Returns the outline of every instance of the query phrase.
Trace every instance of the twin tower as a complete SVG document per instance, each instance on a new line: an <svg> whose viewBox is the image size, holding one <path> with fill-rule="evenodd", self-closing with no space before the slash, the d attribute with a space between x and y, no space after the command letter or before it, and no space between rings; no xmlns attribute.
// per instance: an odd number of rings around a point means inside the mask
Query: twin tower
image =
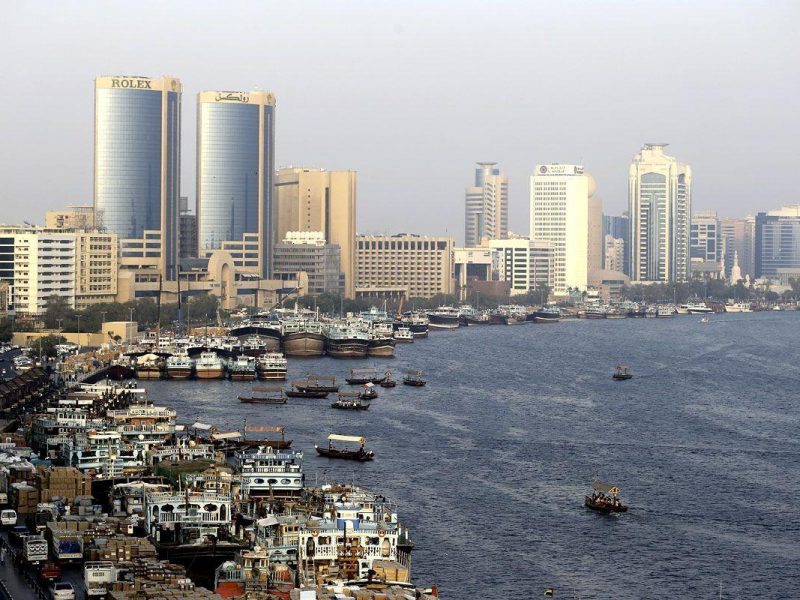
<svg viewBox="0 0 800 600"><path fill-rule="evenodd" d="M137 76L105 76L95 79L95 131L94 206L97 226L118 235L121 240L143 240L142 247L158 257L160 270L166 280L175 280L178 274L182 83L174 77L152 78ZM260 276L267 279L272 273L275 99L270 92L205 91L198 94L197 121L197 206L199 253L220 248L227 242L242 242L247 238L251 240Z"/></svg>

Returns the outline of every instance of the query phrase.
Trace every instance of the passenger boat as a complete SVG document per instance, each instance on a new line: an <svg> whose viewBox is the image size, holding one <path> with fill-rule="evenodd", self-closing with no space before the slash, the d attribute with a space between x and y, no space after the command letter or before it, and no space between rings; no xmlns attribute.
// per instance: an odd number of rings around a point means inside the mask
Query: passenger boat
<svg viewBox="0 0 800 600"><path fill-rule="evenodd" d="M225 365L223 359L214 352L210 351L206 351L201 353L195 364L195 374L198 379L222 379L225 375Z"/></svg>
<svg viewBox="0 0 800 600"><path fill-rule="evenodd" d="M414 335L408 327L402 326L393 332L393 337L396 344L405 343L414 343Z"/></svg>
<svg viewBox="0 0 800 600"><path fill-rule="evenodd" d="M252 392L250 396L241 395L238 397L240 402L244 403L265 404L285 404L287 400L282 388L278 386L257 387L253 388Z"/></svg>
<svg viewBox="0 0 800 600"><path fill-rule="evenodd" d="M331 324L325 330L325 348L328 355L335 358L362 358L366 356L370 338L369 333L347 325L339 324Z"/></svg>
<svg viewBox="0 0 800 600"><path fill-rule="evenodd" d="M366 439L358 436L350 436L334 434L328 435L328 447L315 445L317 453L328 458L333 458L353 460L363 462L373 460L375 452L365 449ZM347 447L339 448L334 447L333 443L334 441L346 443L354 443L359 444L358 450L348 449Z"/></svg>
<svg viewBox="0 0 800 600"><path fill-rule="evenodd" d="M193 375L194 369L194 361L185 353L180 353L168 357L166 363L166 374L169 379L189 379Z"/></svg>
<svg viewBox="0 0 800 600"><path fill-rule="evenodd" d="M682 305L682 308L685 308L688 314L705 314L712 313L713 309L708 306L704 303L695 302L697 303L689 303L685 305Z"/></svg>
<svg viewBox="0 0 800 600"><path fill-rule="evenodd" d="M376 368L352 368L350 371L350 377L345 380L348 384L355 385L363 385L369 383L378 384L382 382L384 378L379 376Z"/></svg>
<svg viewBox="0 0 800 600"><path fill-rule="evenodd" d="M560 318L560 309L555 306L553 307L545 307L533 313L533 321L538 324L553 323L559 322Z"/></svg>
<svg viewBox="0 0 800 600"><path fill-rule="evenodd" d="M348 410L368 410L370 406L370 403L363 400L358 392L343 392L338 394L337 400L332 403L330 407L334 408Z"/></svg>
<svg viewBox="0 0 800 600"><path fill-rule="evenodd" d="M315 390L303 385L306 382L293 382L291 390L285 392L286 396L290 398L298 398L321 399L326 398L329 392L321 390Z"/></svg>
<svg viewBox="0 0 800 600"><path fill-rule="evenodd" d="M335 393L339 391L339 385L335 383L335 376L329 376L309 375L306 380L299 380L292 383L297 390L306 391L304 390L331 393Z"/></svg>
<svg viewBox="0 0 800 600"><path fill-rule="evenodd" d="M628 507L623 505L619 498L619 488L614 485L596 481L592 484L593 492L591 496L585 496L585 506L590 509L605 514L627 512Z"/></svg>
<svg viewBox="0 0 800 600"><path fill-rule="evenodd" d="M396 386L396 381L392 377L392 372L387 370L384 375L384 379L380 382L380 386L384 388L392 388Z"/></svg>
<svg viewBox="0 0 800 600"><path fill-rule="evenodd" d="M736 313L747 313L752 312L751 303L741 302L739 303L731 303L725 305L725 312Z"/></svg>
<svg viewBox="0 0 800 600"><path fill-rule="evenodd" d="M419 387L425 386L427 382L424 378L422 372L418 370L411 370L404 375L403 380L404 385Z"/></svg>
<svg viewBox="0 0 800 600"><path fill-rule="evenodd" d="M374 389L374 384L368 383L364 385L364 390L360 392L359 397L363 400L372 400L378 398L377 390Z"/></svg>
<svg viewBox="0 0 800 600"><path fill-rule="evenodd" d="M228 368L231 380L236 381L253 381L256 377L256 360L254 357L245 355L240 355L230 362Z"/></svg>
<svg viewBox="0 0 800 600"><path fill-rule="evenodd" d="M614 373L612 377L615 381L627 380L632 379L633 375L628 366L623 365L617 365Z"/></svg>
<svg viewBox="0 0 800 600"><path fill-rule="evenodd" d="M285 380L288 366L288 361L281 352L270 352L261 355L257 361L256 368L259 379L267 380Z"/></svg>
<svg viewBox="0 0 800 600"><path fill-rule="evenodd" d="M322 356L325 351L325 337L323 333L321 323L315 319L295 315L281 320L283 349L286 357L311 357Z"/></svg>
<svg viewBox="0 0 800 600"><path fill-rule="evenodd" d="M446 306L442 306L435 310L427 312L427 316L429 321L429 329L446 330L450 330L457 329L460 325L460 314L458 310L452 307Z"/></svg>
<svg viewBox="0 0 800 600"><path fill-rule="evenodd" d="M428 334L430 326L430 318L424 313L413 312L404 314L401 320L401 323L409 328L412 334L415 338L422 337L428 337Z"/></svg>
<svg viewBox="0 0 800 600"><path fill-rule="evenodd" d="M607 315L606 311L601 308L587 308L584 312L584 319L605 319Z"/></svg>
<svg viewBox="0 0 800 600"><path fill-rule="evenodd" d="M674 317L675 311L674 307L670 306L658 306L656 313L656 318L670 318Z"/></svg>

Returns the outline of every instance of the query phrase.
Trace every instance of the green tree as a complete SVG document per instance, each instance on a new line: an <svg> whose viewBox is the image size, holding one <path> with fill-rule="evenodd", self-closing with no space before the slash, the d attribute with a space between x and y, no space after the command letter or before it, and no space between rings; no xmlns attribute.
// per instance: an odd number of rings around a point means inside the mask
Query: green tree
<svg viewBox="0 0 800 600"><path fill-rule="evenodd" d="M9 342L13 336L13 320L6 318L0 321L0 342L5 343Z"/></svg>
<svg viewBox="0 0 800 600"><path fill-rule="evenodd" d="M66 339L62 336L56 335L48 335L39 339L38 343L34 346L40 348L42 356L51 357L51 358L57 356L56 346L65 343Z"/></svg>
<svg viewBox="0 0 800 600"><path fill-rule="evenodd" d="M52 329L57 329L61 324L65 329L69 326L72 331L72 325L76 320L76 311L70 307L66 298L54 294L48 297L45 312L41 318L47 328Z"/></svg>

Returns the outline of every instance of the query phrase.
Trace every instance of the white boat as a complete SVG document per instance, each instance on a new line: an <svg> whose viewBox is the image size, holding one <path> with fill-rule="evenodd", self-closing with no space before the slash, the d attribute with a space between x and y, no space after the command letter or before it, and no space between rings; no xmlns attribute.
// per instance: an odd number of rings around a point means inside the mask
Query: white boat
<svg viewBox="0 0 800 600"><path fill-rule="evenodd" d="M187 379L192 376L194 368L194 361L185 353L180 353L168 357L166 361L166 369L167 377L171 379Z"/></svg>
<svg viewBox="0 0 800 600"><path fill-rule="evenodd" d="M214 352L203 352L197 360L195 364L195 371L197 379L222 379L225 375L225 365L223 359Z"/></svg>
<svg viewBox="0 0 800 600"><path fill-rule="evenodd" d="M250 496L277 496L281 497L298 496L302 493L304 478L302 466L302 452L287 449L280 450L264 445L252 451L237 453L233 462L240 471L242 492Z"/></svg>
<svg viewBox="0 0 800 600"><path fill-rule="evenodd" d="M689 303L681 307L685 307L689 315L690 314L704 314L713 313L713 310L704 303Z"/></svg>
<svg viewBox="0 0 800 600"><path fill-rule="evenodd" d="M656 317L659 318L670 318L674 316L675 311L674 307L670 306L660 306L657 308Z"/></svg>
<svg viewBox="0 0 800 600"><path fill-rule="evenodd" d="M240 355L228 363L228 369L231 380L240 381L253 381L256 377L256 360L254 357L245 355Z"/></svg>
<svg viewBox="0 0 800 600"><path fill-rule="evenodd" d="M257 371L259 378L270 380L285 380L288 366L288 361L281 352L272 352L261 355L257 362Z"/></svg>
<svg viewBox="0 0 800 600"><path fill-rule="evenodd" d="M734 313L747 313L752 312L750 303L741 302L737 303L726 304L725 308L725 312Z"/></svg>
<svg viewBox="0 0 800 600"><path fill-rule="evenodd" d="M399 327L393 334L394 339L396 343L414 343L414 335L408 327Z"/></svg>

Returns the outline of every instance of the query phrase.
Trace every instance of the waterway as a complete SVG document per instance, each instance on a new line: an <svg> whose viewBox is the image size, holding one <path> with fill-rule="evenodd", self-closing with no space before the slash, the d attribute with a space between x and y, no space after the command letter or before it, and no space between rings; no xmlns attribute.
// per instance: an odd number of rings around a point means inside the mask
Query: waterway
<svg viewBox="0 0 800 600"><path fill-rule="evenodd" d="M241 405L236 396L251 384L225 381L146 382L152 400L178 409L181 422L204 421L225 429L251 425L284 425L295 449L304 449L307 482L354 481L394 499L414 541L413 574L418 583L439 585L446 598L533 598L554 587L558 598L718 598L785 598L800 597L800 459L798 391L800 387L800 312L712 315L707 325L697 317L562 322L558 324L461 328L452 332L432 332L429 339L398 347L396 358L346 361L327 358L290 361L289 380L311 373L343 376L354 366L424 369L430 383L424 388L382 389L369 411L356 413L331 409L325 400L291 400L284 406ZM355 464L318 458L313 450L330 432L364 435L377 457L373 463ZM595 478L616 483L631 511L619 516L600 516L582 507L583 496ZM628 382L612 382L611 373L618 362L630 365L636 377Z"/></svg>

